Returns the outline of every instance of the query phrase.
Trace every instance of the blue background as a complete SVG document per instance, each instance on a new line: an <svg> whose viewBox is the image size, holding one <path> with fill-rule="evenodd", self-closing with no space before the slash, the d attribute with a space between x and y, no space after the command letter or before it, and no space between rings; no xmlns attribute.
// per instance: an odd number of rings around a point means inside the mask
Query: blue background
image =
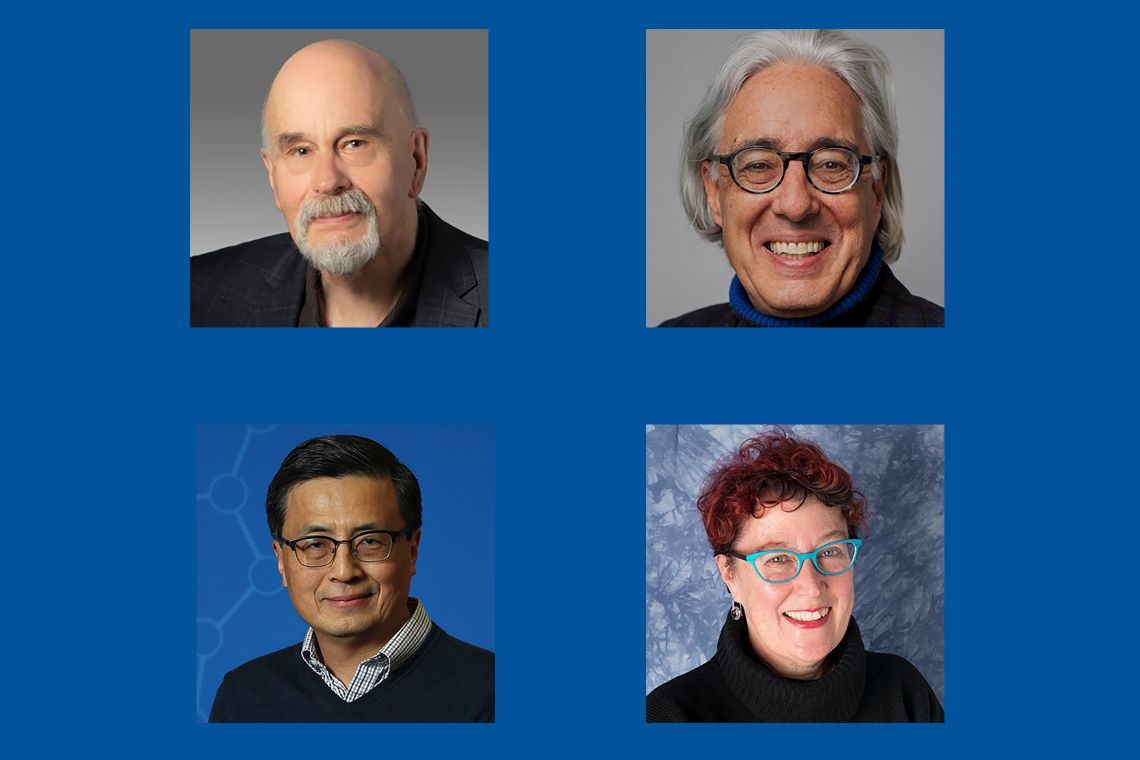
<svg viewBox="0 0 1140 760"><path fill-rule="evenodd" d="M1135 44L1132 12L1107 2L919 7L901 2L714 6L673 0L541 7L452 1L342 8L285 1L269 5L227 3L17 6L7 9L5 157L5 504L12 528L36 538L35 562L8 560L4 636L10 746L26 754L209 757L290 756L297 744L347 754L369 740L384 754L691 757L805 747L826 736L851 757L1090 754L1129 746L1134 710L1136 568L1119 546L1136 532L1136 193L1103 151L1134 139ZM349 25L490 27L492 327L484 331L188 330L188 27ZM947 62L947 326L944 330L674 331L644 328L644 30L646 26L945 27ZM647 726L644 722L644 441L646 423L737 423L745 419L811 423L946 424L946 724L939 726ZM196 432L199 424L285 423L486 424L495 425L497 725L491 726L215 726L195 724ZM528 172L525 157L554 144L564 150L557 183ZM65 528L89 532L83 553L65 552L45 540Z"/></svg>
<svg viewBox="0 0 1140 760"><path fill-rule="evenodd" d="M295 612L279 575L265 516L265 493L282 460L296 445L317 435L349 434L366 436L383 444L417 475L423 496L423 529L416 575L412 578L411 595L420 598L433 622L462 640L494 651L495 589L494 492L494 433L491 427L326 425L322 426L204 426L198 429L197 584L197 705L199 721L206 721L218 686L226 672L251 659L302 641L307 627Z"/></svg>
<svg viewBox="0 0 1140 760"><path fill-rule="evenodd" d="M944 430L939 426L788 426L782 428L793 438L818 444L830 460L845 468L866 500L868 524L860 534L864 542L855 567L855 603L853 612L867 650L902 655L919 669L938 697L944 703ZM693 426L651 425L646 434L647 481L646 486L646 691L707 661L715 652L731 599L719 574L695 503L711 469L720 459L738 450L742 442L773 425Z"/></svg>

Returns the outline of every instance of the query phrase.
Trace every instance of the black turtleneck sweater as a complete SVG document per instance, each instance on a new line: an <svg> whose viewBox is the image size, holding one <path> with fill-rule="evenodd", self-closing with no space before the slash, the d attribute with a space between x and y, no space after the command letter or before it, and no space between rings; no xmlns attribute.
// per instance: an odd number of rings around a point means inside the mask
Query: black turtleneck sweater
<svg viewBox="0 0 1140 760"><path fill-rule="evenodd" d="M846 635L830 656L831 668L818 680L799 681L778 676L757 658L749 642L745 621L727 620L719 637L717 652L709 662L658 687L647 696L647 722L943 722L944 714L938 699L919 671L900 656L865 651L854 617L850 621Z"/></svg>

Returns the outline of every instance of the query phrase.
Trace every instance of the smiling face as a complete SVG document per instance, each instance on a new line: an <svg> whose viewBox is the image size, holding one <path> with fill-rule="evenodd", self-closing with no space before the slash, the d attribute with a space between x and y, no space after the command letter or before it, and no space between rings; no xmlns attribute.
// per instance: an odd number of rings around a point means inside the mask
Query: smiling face
<svg viewBox="0 0 1140 760"><path fill-rule="evenodd" d="M383 646L409 617L407 606L411 577L415 574L420 530L409 536L396 539L389 559L377 562L360 562L351 552L347 544L339 545L332 563L322 567L303 567L290 547L274 542L279 571L297 612L315 631L319 642L332 637L351 644ZM406 526L399 512L396 492L391 480L360 476L319 478L302 482L289 491L285 521L281 533L288 540L317 535L343 540L372 529L399 530Z"/></svg>
<svg viewBox="0 0 1140 760"><path fill-rule="evenodd" d="M756 654L778 674L788 678L813 679L822 675L826 658L845 636L854 604L854 570L835 576L822 576L810 561L805 561L797 577L789 582L774 584L763 581L748 562L716 555L718 566L734 600L743 606L750 641ZM840 509L828 507L814 497L809 497L800 507L788 512L798 502L788 502L765 509L760 517L747 519L733 548L745 554L768 549L788 549L800 553L810 552L828 542L848 538L846 522Z"/></svg>
<svg viewBox="0 0 1140 760"><path fill-rule="evenodd" d="M363 48L343 41L327 41L308 46L289 59L275 78L265 105L265 135L268 145L261 151L277 206L299 248L319 269L325 261L333 262L322 268L335 274L353 274L386 246L409 251L414 244L416 225L415 201L426 177L428 133L414 126L407 91L389 61Z"/></svg>
<svg viewBox="0 0 1140 760"><path fill-rule="evenodd" d="M841 194L827 194L812 187L800 162L792 161L779 187L765 194L749 194L734 183L726 167L720 166L716 181L707 176L713 162L705 162L704 179L710 213L723 232L723 241L729 260L756 309L784 319L817 315L839 301L853 286L870 255L874 234L880 219L886 175L882 168L876 180L869 165L853 188ZM747 145L760 145L784 152L807 152L822 147L839 146L853 149L861 155L870 155L857 96L840 78L817 65L802 63L779 63L750 76L725 110L718 153L724 155Z"/></svg>

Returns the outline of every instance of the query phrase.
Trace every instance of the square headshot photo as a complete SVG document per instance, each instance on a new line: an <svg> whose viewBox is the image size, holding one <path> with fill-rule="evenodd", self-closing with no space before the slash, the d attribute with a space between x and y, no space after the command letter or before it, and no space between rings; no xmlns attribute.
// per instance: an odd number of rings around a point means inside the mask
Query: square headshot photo
<svg viewBox="0 0 1140 760"><path fill-rule="evenodd" d="M485 327L488 323L488 37L487 30L226 30L190 29L190 326L195 327Z"/></svg>
<svg viewBox="0 0 1140 760"><path fill-rule="evenodd" d="M942 327L944 323L944 35L942 30L646 30L646 325L668 327Z"/></svg>
<svg viewBox="0 0 1140 760"><path fill-rule="evenodd" d="M343 425L224 425L197 428L197 661L195 694L198 722L493 722L495 718L494 433L491 427Z"/></svg>
<svg viewBox="0 0 1140 760"><path fill-rule="evenodd" d="M936 425L650 425L646 435L646 660L646 722L944 722L944 427Z"/></svg>

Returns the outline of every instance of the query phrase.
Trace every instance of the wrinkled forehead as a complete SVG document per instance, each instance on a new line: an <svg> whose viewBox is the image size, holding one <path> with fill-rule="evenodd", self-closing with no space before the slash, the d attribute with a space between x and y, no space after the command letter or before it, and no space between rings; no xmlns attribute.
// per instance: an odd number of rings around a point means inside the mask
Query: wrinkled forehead
<svg viewBox="0 0 1140 760"><path fill-rule="evenodd" d="M286 62L272 84L265 106L266 129L270 136L284 132L309 134L315 137L350 125L373 124L378 127L392 129L409 119L406 97L393 72L379 60L370 60L364 55L349 51L337 51L320 54L298 55Z"/></svg>
<svg viewBox="0 0 1140 760"><path fill-rule="evenodd" d="M814 64L801 62L781 62L763 69L749 77L729 103L721 117L722 148L726 142L734 147L756 142L770 143L770 147L788 151L806 150L831 140L867 149L861 102L848 84L832 71Z"/></svg>

